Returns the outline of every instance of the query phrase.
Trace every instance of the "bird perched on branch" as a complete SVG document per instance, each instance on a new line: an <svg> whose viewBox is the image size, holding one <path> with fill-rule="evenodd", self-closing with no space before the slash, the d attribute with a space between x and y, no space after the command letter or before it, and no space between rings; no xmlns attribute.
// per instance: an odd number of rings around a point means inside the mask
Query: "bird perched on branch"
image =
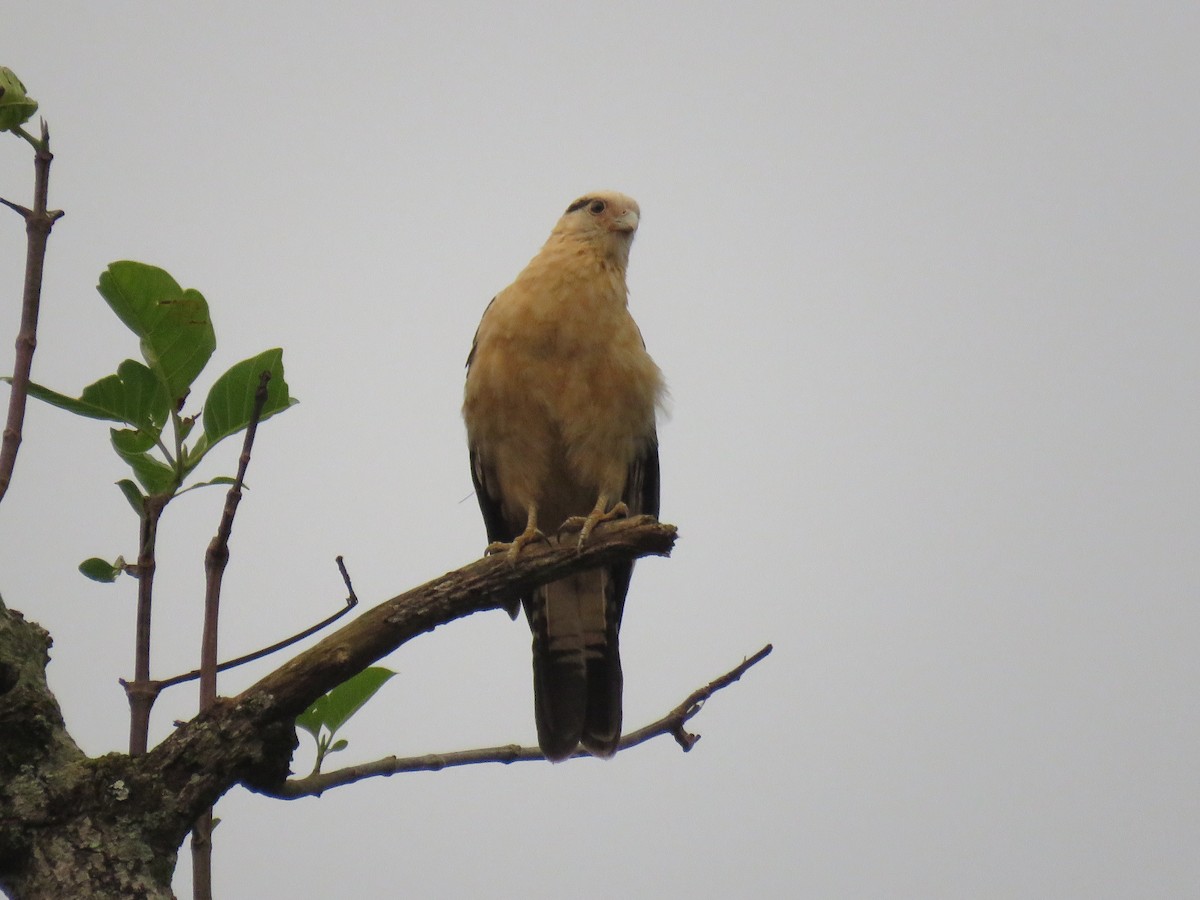
<svg viewBox="0 0 1200 900"><path fill-rule="evenodd" d="M568 207L539 253L486 308L469 357L463 412L468 434L472 476L490 542L488 552L504 552L515 558L526 545L578 530L581 547L598 523L623 515L659 514L659 463L655 420L665 394L664 380L627 308L626 267L641 213L635 200L614 191L583 195ZM557 762L573 754L580 744L595 756L611 757L621 737L622 681L617 635L633 566L626 563L576 574L536 589L521 601L532 631L536 722L540 747L548 759Z"/></svg>

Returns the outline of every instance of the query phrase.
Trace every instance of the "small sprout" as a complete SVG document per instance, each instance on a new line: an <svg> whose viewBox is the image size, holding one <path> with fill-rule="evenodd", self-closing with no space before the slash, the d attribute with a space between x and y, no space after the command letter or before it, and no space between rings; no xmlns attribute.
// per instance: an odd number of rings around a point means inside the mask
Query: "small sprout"
<svg viewBox="0 0 1200 900"><path fill-rule="evenodd" d="M367 668L316 700L313 705L296 719L296 726L312 735L316 743L317 756L313 772L318 773L326 756L330 753L343 751L349 744L345 739L334 739L336 732L396 673L384 667Z"/></svg>
<svg viewBox="0 0 1200 900"><path fill-rule="evenodd" d="M111 564L105 560L95 557L87 559L79 565L79 571L86 577L92 580L103 583L113 583L125 569L126 563L123 557L118 556Z"/></svg>

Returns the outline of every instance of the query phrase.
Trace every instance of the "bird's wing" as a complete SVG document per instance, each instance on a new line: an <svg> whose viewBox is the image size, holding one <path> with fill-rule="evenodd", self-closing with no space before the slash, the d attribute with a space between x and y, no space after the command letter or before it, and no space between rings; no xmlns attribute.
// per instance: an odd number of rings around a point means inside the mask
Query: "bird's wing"
<svg viewBox="0 0 1200 900"><path fill-rule="evenodd" d="M498 542L511 542L520 529L514 529L510 523L505 520L502 510L502 501L492 484L477 447L471 446L470 454L471 477L484 521L489 543Z"/></svg>
<svg viewBox="0 0 1200 900"><path fill-rule="evenodd" d="M659 450L656 434L652 434L645 443L643 451L634 459L629 468L625 491L622 500L626 503L631 516L642 515L658 516L660 504ZM619 627L633 569L633 561L610 566L607 601L615 614L615 623Z"/></svg>
<svg viewBox="0 0 1200 900"><path fill-rule="evenodd" d="M521 530L504 518L500 486L484 463L479 447L473 444L468 447L472 482L485 525L489 543L511 542ZM479 329L478 327L465 366L470 369L478 347ZM505 606L511 618L516 618L523 598L517 598ZM484 312L485 318L495 301L494 297Z"/></svg>

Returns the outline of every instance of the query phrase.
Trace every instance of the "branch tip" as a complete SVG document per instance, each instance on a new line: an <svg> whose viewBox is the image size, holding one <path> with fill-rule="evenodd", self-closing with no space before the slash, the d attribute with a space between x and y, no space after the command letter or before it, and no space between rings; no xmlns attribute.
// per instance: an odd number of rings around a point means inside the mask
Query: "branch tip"
<svg viewBox="0 0 1200 900"><path fill-rule="evenodd" d="M358 599L354 591L349 574L342 555L338 555L335 560L337 566L345 584L348 592L346 603L348 608L352 608L357 605Z"/></svg>

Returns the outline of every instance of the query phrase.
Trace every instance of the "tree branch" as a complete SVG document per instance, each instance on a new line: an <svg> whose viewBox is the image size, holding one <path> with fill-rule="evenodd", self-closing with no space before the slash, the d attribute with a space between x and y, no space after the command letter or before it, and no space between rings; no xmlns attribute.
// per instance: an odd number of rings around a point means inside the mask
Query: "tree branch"
<svg viewBox="0 0 1200 900"><path fill-rule="evenodd" d="M676 529L647 515L609 523L598 529L582 550L572 541L527 547L514 562L503 556L487 557L451 572L378 605L247 689L233 701L239 705L258 698L269 701L264 714L271 719L293 719L317 698L418 635L472 613L505 606L540 585L563 578L569 574L649 555L669 555L676 538Z"/></svg>
<svg viewBox="0 0 1200 900"><path fill-rule="evenodd" d="M64 213L59 210L47 210L50 165L53 159L46 122L41 120L41 141L30 140L35 148L35 179L33 210L4 200L0 202L22 215L26 222L27 250L21 320L16 341L16 353L7 418L0 447L0 501L4 497L10 483L22 437L23 422L35 348L45 258L48 238L54 224Z"/></svg>
<svg viewBox="0 0 1200 900"><path fill-rule="evenodd" d="M513 562L502 556L484 558L379 604L283 665L234 698L222 698L150 751L148 766L185 792L175 799L182 806L193 805L196 816L238 780L253 786L278 787L287 777L291 750L296 744L294 718L319 697L416 636L475 612L503 607L535 587L575 572L649 555L669 555L676 538L676 527L644 516L603 524L580 551L574 543L530 546Z"/></svg>
<svg viewBox="0 0 1200 900"><path fill-rule="evenodd" d="M220 595L224 572L229 558L229 542L237 508L242 497L242 490L260 418L268 397L269 371L263 371L260 376L248 425L245 434L236 477L227 494L218 528L207 549L205 557L206 584L200 668L200 709L205 709L215 701L218 660L218 624Z"/></svg>
<svg viewBox="0 0 1200 900"><path fill-rule="evenodd" d="M132 682L122 681L130 707L130 734L129 753L136 756L146 752L148 745L149 724L151 712L160 688L150 680L150 664L153 586L156 569L156 536L159 522L170 495L151 495L144 498L139 537L139 553L137 566L138 594L135 633L135 675Z"/></svg>
<svg viewBox="0 0 1200 900"><path fill-rule="evenodd" d="M268 397L269 371L263 371L260 376L234 482L229 489L218 528L207 549L205 556L206 585L200 660L199 701L200 712L208 708L216 701L218 665L219 604L223 577L230 555L229 543L259 422ZM213 811L210 806L198 818L193 829L191 839L194 900L212 900L212 845ZM177 454L182 456L182 449L177 445ZM175 429L178 444L180 431Z"/></svg>
<svg viewBox="0 0 1200 900"><path fill-rule="evenodd" d="M325 773L317 773L301 778L287 780L276 789L262 792L281 799L292 799L322 795L325 791L373 777L420 771L436 771L446 768L487 763L508 763L546 760L540 748L512 745L495 747L411 757L390 757ZM681 703L658 720L622 737L617 752L622 752L661 735L671 734L687 753L701 737L686 731L684 725L701 710L708 699L718 691L738 681L747 670L770 654L773 648L769 644L732 670L693 692ZM592 758L586 751L578 751L571 758Z"/></svg>
<svg viewBox="0 0 1200 900"><path fill-rule="evenodd" d="M708 699L718 691L738 681L746 671L768 656L773 650L773 644L768 644L736 667L688 696L683 702L661 719L623 737L618 749L624 750L645 742L661 734L671 733L684 752L689 752L701 735L688 733L684 727L689 720L700 712Z"/></svg>
<svg viewBox="0 0 1200 900"><path fill-rule="evenodd" d="M0 610L0 684L10 686L0 697L0 774L6 767L18 777L0 779L0 810L20 804L30 815L17 818L0 814L0 882L30 896L60 896L62 872L74 872L78 884L100 877L116 885L108 896L167 896L177 851L198 817L236 783L279 796L303 790L287 784L292 753L297 742L294 718L318 697L414 637L474 612L503 607L537 586L580 571L653 554L670 555L677 529L647 516L602 524L581 551L573 541L528 547L513 563L504 556L484 558L375 606L233 698L221 698L144 755L111 754L86 759L66 733L43 678L49 639L40 629L24 627L19 615ZM734 681L771 651L768 647L691 696L660 720L623 738L622 751L660 734L672 734L686 749L696 741L684 728L711 695ZM504 747L409 761L407 770L541 757L533 748ZM51 706L44 715L24 715L23 688L40 679L38 694ZM27 634L31 642L26 649L3 646L5 634ZM37 723L46 733L5 726L5 721ZM156 885L156 893L130 891L134 882ZM14 663L34 667L33 677L21 677ZM79 868L80 847L88 848L89 866ZM113 839L96 843L97 828Z"/></svg>
<svg viewBox="0 0 1200 900"><path fill-rule="evenodd" d="M16 820L0 815L0 879L31 896L57 896L47 881L77 863L78 847L94 847L97 827L121 836L102 845L103 865L80 870L79 879L92 878L96 871L133 873L146 882L167 883L178 849L198 817L235 784L278 790L288 777L291 754L297 742L294 718L318 697L409 640L448 622L483 610L501 607L535 587L578 571L651 554L668 555L675 541L676 529L646 516L601 525L581 552L573 541L527 548L514 563L502 556L482 559L382 603L275 670L235 698L222 698L143 755L110 754L87 760L71 742L56 713L35 719L48 732L23 749L18 743L29 730L5 726L23 706L22 687L34 679L22 678L0 698L0 746L17 752L0 754L0 764L25 775L7 781L0 776L0 809L18 802L32 813ZM20 628L19 616L0 610L0 635L27 632L33 642L28 650L2 650L6 673L16 660L27 660L43 683L49 638L41 631ZM38 693L51 705L54 699L44 687ZM111 896L133 896L129 889Z"/></svg>

